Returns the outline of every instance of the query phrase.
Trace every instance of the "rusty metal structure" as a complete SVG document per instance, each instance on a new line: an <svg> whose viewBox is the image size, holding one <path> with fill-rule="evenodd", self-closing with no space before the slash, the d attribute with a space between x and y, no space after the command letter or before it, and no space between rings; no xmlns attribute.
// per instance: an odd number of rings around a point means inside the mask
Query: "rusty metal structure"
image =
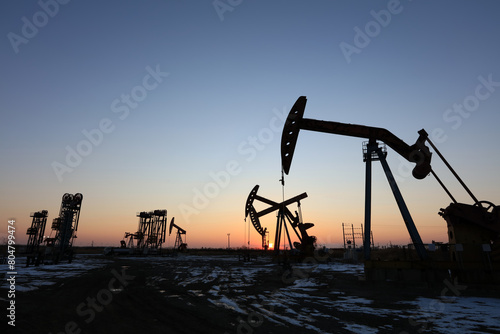
<svg viewBox="0 0 500 334"><path fill-rule="evenodd" d="M44 210L32 213L31 212L32 221L31 226L27 230L28 239L26 249L27 259L26 266L33 264L38 266L42 259L43 255L40 248L44 240L44 236L48 212L47 210Z"/></svg>
<svg viewBox="0 0 500 334"><path fill-rule="evenodd" d="M57 263L61 260L66 259L71 263L73 256L73 250L72 248L74 239L77 237L76 232L77 232L81 206L83 198L82 193L71 194L67 193L63 195L60 209L59 216L53 220L51 228L55 235L46 239L46 250L45 255L47 259L51 258L53 263Z"/></svg>
<svg viewBox="0 0 500 334"><path fill-rule="evenodd" d="M185 235L184 239L186 239L186 231L174 223L174 218L172 218L169 228L169 236L171 235L173 228L176 228L177 232L176 233L176 239L174 245L174 250L179 251L184 251L187 249L187 245L186 240L183 240L182 236Z"/></svg>
<svg viewBox="0 0 500 334"><path fill-rule="evenodd" d="M413 145L408 145L386 129L359 125L303 118L307 98L302 96L297 99L288 116L283 129L281 145L281 158L283 171L288 175L300 130L306 130L369 139L363 145L363 159L366 164L365 201L365 229L364 238L365 272L368 267L372 269L376 266L370 259L371 203L371 161L380 161L416 251L420 260L419 264L408 265L416 272L424 272L428 269L440 271L439 276L450 271L453 276L465 282L500 282L500 207L488 201L480 201L476 198L428 137L427 132L423 129L418 132L419 136ZM439 214L447 221L450 255L451 260L439 263L430 259L407 207L386 160L387 151L383 142L407 160L415 164L412 174L416 179L422 179L431 173L453 202ZM432 153L427 145L428 143L475 202L471 204L458 203L430 165Z"/></svg>
<svg viewBox="0 0 500 334"><path fill-rule="evenodd" d="M128 248L133 250L137 253L144 254L161 252L162 246L166 239L167 210L155 210L148 212L144 211L137 214L139 220L137 232L133 233L129 232L125 232L124 238L121 242L121 248Z"/></svg>
<svg viewBox="0 0 500 334"><path fill-rule="evenodd" d="M303 193L280 203L275 202L256 194L260 185L256 185L250 193L247 199L245 207L245 218L249 216L252 223L256 230L262 237L262 248L267 249L268 244L266 240L266 236L267 228L262 228L259 218L267 214L277 211L277 217L275 238L274 245L274 253L277 255L280 251L282 233L286 234L286 240L282 243L285 244L288 239L289 250L298 250L302 255L310 255L314 252L316 240L316 236L309 236L307 230L315 225L311 223L303 223L301 213L300 200L306 198L307 194ZM268 208L257 212L254 206L254 200L270 205ZM294 216L287 206L297 202L298 210ZM299 241L292 242L287 224L291 227Z"/></svg>

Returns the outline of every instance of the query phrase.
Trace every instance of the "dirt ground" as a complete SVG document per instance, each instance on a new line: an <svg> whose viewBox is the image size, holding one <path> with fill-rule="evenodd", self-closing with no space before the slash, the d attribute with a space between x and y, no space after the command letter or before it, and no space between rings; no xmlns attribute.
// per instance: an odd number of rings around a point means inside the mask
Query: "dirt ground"
<svg viewBox="0 0 500 334"><path fill-rule="evenodd" d="M151 257L145 258L123 257L109 258L104 266L86 272L78 276L60 279L55 284L16 294L16 333L288 333L408 333L435 332L436 316L431 318L413 303L419 298L435 298L443 294L443 284L429 287L425 284L402 285L395 282L391 284L379 284L364 281L357 266L347 267L343 264L300 263L280 266L267 258L244 262L235 257L199 256L182 255L175 257ZM479 323L475 327L479 332L492 333L499 332ZM487 296L487 291L478 291Z"/></svg>

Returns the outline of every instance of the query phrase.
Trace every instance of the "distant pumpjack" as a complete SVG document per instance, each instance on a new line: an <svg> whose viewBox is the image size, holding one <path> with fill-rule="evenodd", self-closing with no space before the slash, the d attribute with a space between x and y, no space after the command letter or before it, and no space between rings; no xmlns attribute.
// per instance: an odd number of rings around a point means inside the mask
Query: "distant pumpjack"
<svg viewBox="0 0 500 334"><path fill-rule="evenodd" d="M74 239L77 237L76 232L77 232L80 212L83 196L80 192L74 195L67 193L63 195L61 205L59 216L53 220L52 226L52 230L55 231L55 237L51 237L46 239L47 244L46 255L51 256L54 263L58 263L60 260L67 259L71 263L73 256L73 251L72 247Z"/></svg>
<svg viewBox="0 0 500 334"><path fill-rule="evenodd" d="M176 238L174 245L174 250L183 251L187 249L187 243L182 239L182 235L186 235L186 231L174 223L174 218L171 219L169 230L169 236L170 236L174 227L177 229Z"/></svg>
<svg viewBox="0 0 500 334"><path fill-rule="evenodd" d="M245 207L245 220L250 214L250 218L253 225L257 232L261 235L262 239L262 248L266 251L269 247L269 241L267 227L265 228L262 227L257 213L253 206L253 202L255 199L256 194L259 187L257 184L252 190L249 195Z"/></svg>
<svg viewBox="0 0 500 334"><path fill-rule="evenodd" d="M147 231L146 246L153 249L161 249L162 245L166 239L166 222L167 210L154 210L152 213L153 220L151 225L149 226L149 230Z"/></svg>
<svg viewBox="0 0 500 334"><path fill-rule="evenodd" d="M255 229L263 236L264 243L264 234L267 229L263 229L260 223L259 217L278 210L274 248L275 255L279 253L281 241L281 234L284 228L290 248L299 250L303 255L311 255L314 251L315 247L316 237L308 235L307 230L315 225L311 223L303 223L301 217L300 200L306 198L308 194L304 193L280 203L275 202L256 194L260 185L256 185L250 193L247 199L245 207L245 217L249 216ZM256 199L271 206L267 209L257 212L253 204ZM299 242L292 243L286 222L289 223L299 240ZM299 212L295 211L295 217L287 207L287 206L296 202L297 203Z"/></svg>
<svg viewBox="0 0 500 334"><path fill-rule="evenodd" d="M43 257L40 250L40 246L43 242L48 212L47 210L42 210L31 214L30 217L33 217L31 226L27 230L28 240L26 248L27 257L27 261L26 266L33 264L38 265Z"/></svg>
<svg viewBox="0 0 500 334"><path fill-rule="evenodd" d="M125 232L124 238L121 242L121 248L128 248L137 250L138 253L143 253L156 252L161 250L162 246L166 239L166 224L167 210L156 210L149 212L144 211L137 214L139 220L137 232L133 233ZM136 243L134 246L134 239Z"/></svg>

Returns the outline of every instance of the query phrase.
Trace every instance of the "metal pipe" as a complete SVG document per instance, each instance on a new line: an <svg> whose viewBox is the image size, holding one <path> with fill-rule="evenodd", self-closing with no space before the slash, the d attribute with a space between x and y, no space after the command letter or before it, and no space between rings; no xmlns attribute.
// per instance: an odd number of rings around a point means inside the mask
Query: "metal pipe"
<svg viewBox="0 0 500 334"><path fill-rule="evenodd" d="M426 138L427 141L442 160L459 182L464 188L474 201L477 204L479 201L477 199L454 170L444 157L437 148L431 141L429 138Z"/></svg>
<svg viewBox="0 0 500 334"><path fill-rule="evenodd" d="M435 177L438 182L449 196L455 204L456 203L458 202L455 199L443 183L434 171L431 168L431 172L434 177Z"/></svg>

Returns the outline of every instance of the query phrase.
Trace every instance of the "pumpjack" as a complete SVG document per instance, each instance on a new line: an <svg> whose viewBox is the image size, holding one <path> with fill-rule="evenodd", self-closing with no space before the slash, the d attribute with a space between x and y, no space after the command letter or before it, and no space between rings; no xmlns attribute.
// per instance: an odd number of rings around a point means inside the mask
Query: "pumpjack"
<svg viewBox="0 0 500 334"><path fill-rule="evenodd" d="M413 145L409 145L384 128L303 118L307 100L306 96L300 96L291 109L283 129L281 144L281 158L283 171L288 175L300 130L306 130L368 139L363 148L363 159L366 163L365 194L365 229L363 245L365 258L365 270L374 263L370 258L371 204L371 162L376 160L380 161L417 253L421 261L417 269L440 268L447 272L451 271L453 276L464 282L500 281L500 207L488 201L480 201L476 198L428 137L427 132L423 129L418 132L419 136ZM385 144L410 162L415 164L412 174L417 179L423 179L431 173L453 202L446 208L441 210L440 215L447 221L450 256L450 261L446 263L432 263L411 216L386 160L387 152ZM475 204L458 203L430 165L432 154L426 143L428 143L471 197Z"/></svg>
<svg viewBox="0 0 500 334"><path fill-rule="evenodd" d="M247 199L245 207L245 218L249 216L254 227L263 239L263 248L267 250L266 237L267 228L262 228L259 218L274 211L278 211L274 247L274 252L276 256L280 253L281 237L283 230L286 234L290 250L294 249L300 252L301 255L312 255L315 248L316 237L308 235L307 230L315 225L311 223L303 223L300 206L300 201L308 196L305 192L280 203L275 202L256 194L260 185L256 185L250 193ZM254 206L255 199L271 206L266 209L257 212ZM287 222L300 240L292 243L287 225ZM299 212L296 211L294 216L286 206L297 202Z"/></svg>
<svg viewBox="0 0 500 334"><path fill-rule="evenodd" d="M174 218L171 219L169 230L169 236L170 236L174 227L177 229L176 238L174 245L174 250L181 251L185 251L187 248L187 243L182 239L182 235L186 235L186 231L174 223Z"/></svg>
<svg viewBox="0 0 500 334"><path fill-rule="evenodd" d="M133 233L129 232L125 232L124 238L121 242L121 248L131 249L138 253L142 254L153 253L161 251L162 246L166 239L166 224L167 210L156 210L148 212L144 211L137 214L139 221L137 232Z"/></svg>
<svg viewBox="0 0 500 334"><path fill-rule="evenodd" d="M40 262L43 256L41 252L40 247L44 240L44 236L48 212L46 209L41 211L35 212L29 216L33 218L31 226L27 230L28 240L26 248L27 257L27 261L26 266L29 266L31 264L39 265Z"/></svg>
<svg viewBox="0 0 500 334"><path fill-rule="evenodd" d="M61 260L66 259L70 262L72 262L73 256L73 249L72 247L74 239L78 236L76 234L78 227L81 205L84 196L80 193L72 194L67 193L63 195L60 209L59 216L53 220L52 227L52 231L55 232L55 236L46 239L46 248L45 257L52 257L52 262L57 264Z"/></svg>

